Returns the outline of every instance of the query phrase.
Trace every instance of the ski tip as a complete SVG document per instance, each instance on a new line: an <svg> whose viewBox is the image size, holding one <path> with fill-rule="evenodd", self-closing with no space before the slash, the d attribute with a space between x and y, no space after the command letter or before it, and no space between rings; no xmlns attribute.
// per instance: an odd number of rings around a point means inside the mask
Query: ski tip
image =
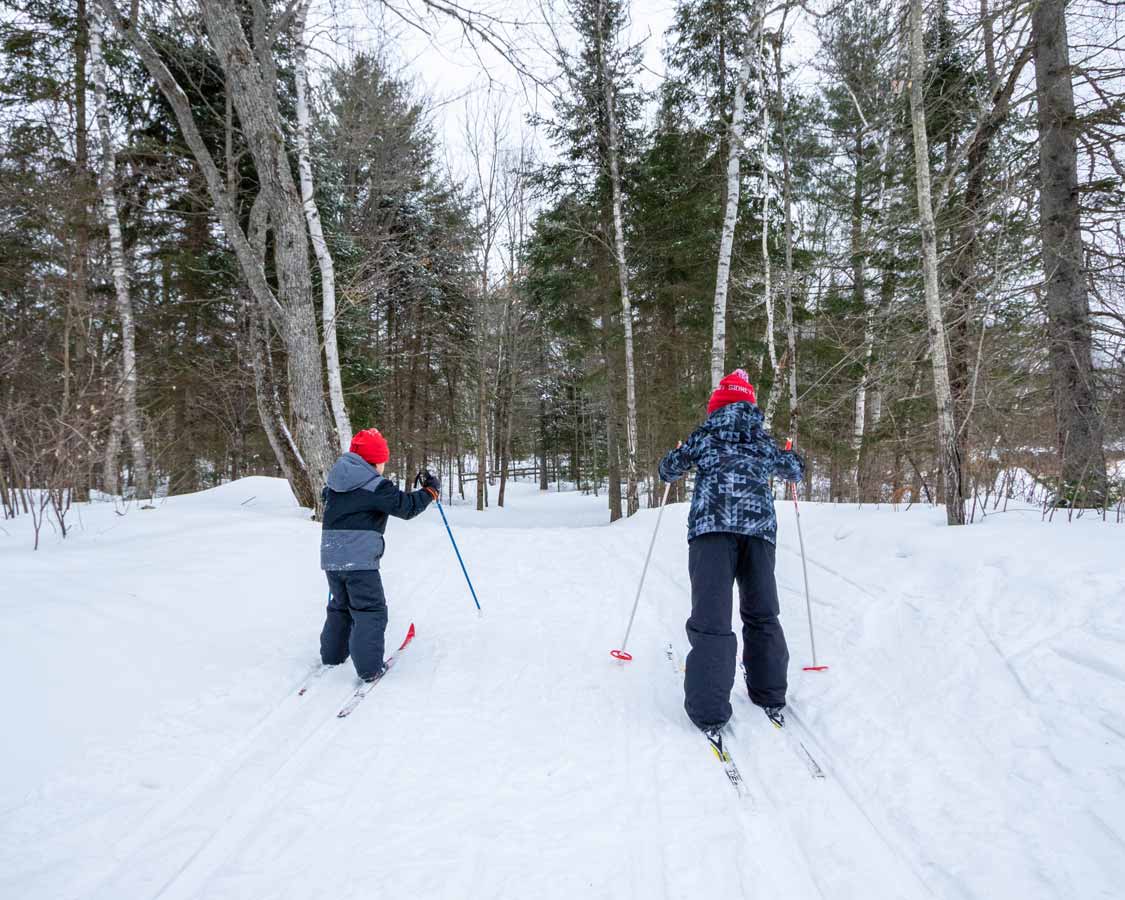
<svg viewBox="0 0 1125 900"><path fill-rule="evenodd" d="M413 622L411 622L408 629L407 636L407 640L415 638L415 626Z"/></svg>

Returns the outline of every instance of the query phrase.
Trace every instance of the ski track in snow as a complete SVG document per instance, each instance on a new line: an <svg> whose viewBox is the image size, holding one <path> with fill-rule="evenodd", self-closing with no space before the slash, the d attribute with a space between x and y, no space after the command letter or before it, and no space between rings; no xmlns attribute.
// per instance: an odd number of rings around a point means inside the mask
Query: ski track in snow
<svg viewBox="0 0 1125 900"><path fill-rule="evenodd" d="M822 674L801 672L809 657L801 572L790 507L779 501L778 583L791 651L789 731L807 745L828 776L815 778L736 683L730 749L751 796L741 801L682 709L682 686L662 650L669 637L680 652L689 605L683 503L666 514L630 643L634 661L620 665L607 656L625 626L656 512L604 528L603 500L512 485L508 511L446 508L485 611L479 619L437 515L390 524L384 574L390 610L389 647L413 618L418 636L391 673L346 720L334 715L356 685L350 664L327 671L297 697L312 671L326 590L316 566L317 526L294 508L283 482L256 477L119 518L107 507L84 507L82 531L33 555L9 536L0 543L0 559L17 597L37 596L38 608L0 600L9 646L0 666L12 729L0 773L0 896L74 900L395 896L428 898L784 898L788 900L1113 897L1125 876L1125 598L1112 549L1121 532L1087 523L1053 528L1017 513L962 530L939 528L940 513L805 505L804 524Z"/></svg>

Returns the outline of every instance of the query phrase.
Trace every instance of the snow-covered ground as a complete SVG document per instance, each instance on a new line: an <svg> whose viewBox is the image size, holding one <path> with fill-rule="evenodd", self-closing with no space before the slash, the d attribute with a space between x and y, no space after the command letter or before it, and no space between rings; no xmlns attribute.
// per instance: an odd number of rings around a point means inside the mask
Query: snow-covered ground
<svg viewBox="0 0 1125 900"><path fill-rule="evenodd" d="M355 685L350 665L333 670L301 698L296 692L314 663L326 589L317 565L318 526L296 508L283 482L255 477L120 517L109 503L81 508L82 528L31 553L30 522L6 522L0 536L0 693L5 717L0 753L0 897L9 898L624 898L982 898L1121 898L1125 878L1125 529L1091 520L1043 524L1038 510L1010 510L964 530L945 529L940 510L802 506L822 674L800 671L811 660L792 507L782 503L778 576L791 651L791 720L829 777L814 781L778 732L738 692L731 744L753 798L741 803L682 712L680 677L662 653L666 640L684 653L688 592L684 504L668 509L630 646L636 660L624 667L607 654L620 641L656 511L605 527L604 500L514 486L507 510L447 510L486 611L478 618L436 511L389 526L384 574L391 610L389 645L416 622L417 639L395 669L348 720L334 715Z"/></svg>

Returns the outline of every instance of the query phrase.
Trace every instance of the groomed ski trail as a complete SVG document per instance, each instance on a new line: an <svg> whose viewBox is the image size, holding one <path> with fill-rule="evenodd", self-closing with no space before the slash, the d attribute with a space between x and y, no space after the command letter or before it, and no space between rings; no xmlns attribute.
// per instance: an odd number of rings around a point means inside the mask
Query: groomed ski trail
<svg viewBox="0 0 1125 900"><path fill-rule="evenodd" d="M784 736L748 698L744 685L744 671L739 663L732 693L733 713L725 746L735 761L763 819L788 836L791 853L810 876L819 895L832 900L863 900L867 898L914 900L934 896L912 867L901 841L889 836L890 826L876 824L880 814L870 812L859 801L850 777L842 770L828 771L823 750L799 720L792 706L786 710L791 736L805 742L825 775L814 779L806 762L795 754ZM690 596L690 585L659 569L662 580L654 590L668 593L659 597L661 614L674 621L675 594ZM675 666L682 676L687 648L684 638L672 642ZM739 638L738 659L742 660L740 622L734 625ZM791 655L795 657L793 635L789 635Z"/></svg>
<svg viewBox="0 0 1125 900"><path fill-rule="evenodd" d="M185 788L152 810L124 840L118 843L93 882L72 888L68 895L77 898L117 898L129 896L173 897L180 880L218 847L226 846L221 838L245 818L311 743L314 747L337 709L354 691L354 672L342 667L317 678L305 695L298 694L300 684L285 688L285 695L244 737L225 749L219 760Z"/></svg>
<svg viewBox="0 0 1125 900"><path fill-rule="evenodd" d="M816 781L736 684L730 749L752 799L741 803L683 711L682 685L663 654L668 639L682 652L689 597L683 503L666 514L624 667L609 657L627 620L656 511L605 528L604 500L510 484L511 508L478 513L455 503L447 512L487 614L479 619L438 517L391 524L384 570L392 644L413 619L418 636L394 673L345 720L335 715L356 684L350 663L325 673L299 698L315 659L326 590L317 566L317 527L276 480L253 478L118 518L109 505L82 508L84 528L33 557L0 546L0 559L19 598L37 596L35 610L4 598L11 735L0 783L0 895L37 900L204 900L373 896L569 900L968 898L1059 900L1067 896L1111 896L1122 867L1118 740L1125 729L1114 651L1125 642L1125 609L1111 540L1092 528L1055 529L1038 545L1039 526L1012 532L1053 557L1051 579L1000 532L942 530L939 515L812 506L804 517L819 648L830 672L809 674L800 565L782 503L778 579L791 654L789 726L809 745L828 778ZM957 563L983 541L977 562Z"/></svg>

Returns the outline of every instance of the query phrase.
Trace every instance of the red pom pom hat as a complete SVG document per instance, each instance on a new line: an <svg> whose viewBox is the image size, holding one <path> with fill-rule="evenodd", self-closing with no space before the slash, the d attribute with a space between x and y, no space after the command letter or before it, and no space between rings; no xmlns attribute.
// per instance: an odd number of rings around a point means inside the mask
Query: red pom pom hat
<svg viewBox="0 0 1125 900"><path fill-rule="evenodd" d="M748 375L743 369L737 369L720 380L718 389L712 393L708 407L708 416L724 406L737 402L745 402L756 403L756 397L753 385L749 381Z"/></svg>

